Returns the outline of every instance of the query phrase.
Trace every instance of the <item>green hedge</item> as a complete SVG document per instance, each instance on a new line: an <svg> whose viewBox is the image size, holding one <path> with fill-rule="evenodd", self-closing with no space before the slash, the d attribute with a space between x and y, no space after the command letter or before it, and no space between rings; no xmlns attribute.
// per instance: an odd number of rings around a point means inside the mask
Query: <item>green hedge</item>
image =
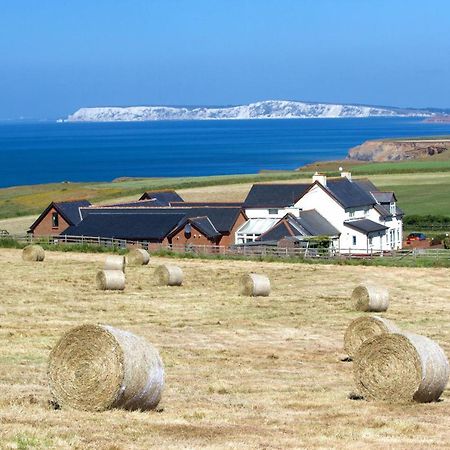
<svg viewBox="0 0 450 450"><path fill-rule="evenodd" d="M413 229L413 228L422 230L427 229L450 229L450 217L441 215L409 215L404 217L403 222L404 227L409 229Z"/></svg>

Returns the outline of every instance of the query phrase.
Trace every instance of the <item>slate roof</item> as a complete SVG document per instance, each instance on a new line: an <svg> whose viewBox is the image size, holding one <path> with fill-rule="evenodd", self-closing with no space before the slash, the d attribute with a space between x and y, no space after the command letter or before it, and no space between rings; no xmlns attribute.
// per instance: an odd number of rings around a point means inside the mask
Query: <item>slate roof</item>
<svg viewBox="0 0 450 450"><path fill-rule="evenodd" d="M325 189L330 192L333 197L345 208L351 208L374 205L376 202L372 196L367 192L357 183L350 181L345 177L337 179L331 179L327 180Z"/></svg>
<svg viewBox="0 0 450 450"><path fill-rule="evenodd" d="M83 221L77 225L69 227L61 235L99 237L132 240L161 241L172 231L183 218L183 214L152 214L130 213L119 213L116 212L108 214L96 213L91 213L85 217Z"/></svg>
<svg viewBox="0 0 450 450"><path fill-rule="evenodd" d="M155 199L156 203L155 206L169 206L171 202L183 202L183 198L179 194L172 190L167 190L165 191L147 191L141 196L139 200Z"/></svg>
<svg viewBox="0 0 450 450"><path fill-rule="evenodd" d="M246 208L280 208L290 206L296 203L299 199L306 191L311 184L254 184L250 190L244 202L243 207Z"/></svg>
<svg viewBox="0 0 450 450"><path fill-rule="evenodd" d="M214 226L208 217L205 216L203 217L187 218L185 217L170 234L172 236L177 233L188 225L190 224L202 233L209 239L214 239L220 237L221 235Z"/></svg>
<svg viewBox="0 0 450 450"><path fill-rule="evenodd" d="M112 204L102 205L100 206L105 208L122 207L134 207L141 208L150 207L169 206L165 204L163 205L156 199L149 199L145 200L141 200L129 202Z"/></svg>
<svg viewBox="0 0 450 450"><path fill-rule="evenodd" d="M356 179L358 180L353 180L353 183L355 183L362 189L366 192L369 193L379 191L379 189L368 179Z"/></svg>
<svg viewBox="0 0 450 450"><path fill-rule="evenodd" d="M373 191L372 194L378 203L382 204L384 203L388 203L395 202L396 198L394 192L387 192Z"/></svg>
<svg viewBox="0 0 450 450"><path fill-rule="evenodd" d="M388 219L392 217L393 217L393 215L390 211L390 207L385 205L375 204L374 208L380 215L383 220ZM404 213L402 209L397 206L396 207L396 211L395 216L398 217L403 217Z"/></svg>
<svg viewBox="0 0 450 450"><path fill-rule="evenodd" d="M300 217L296 217L291 214L288 214L266 232L257 240L266 241L278 240L287 236L318 236L322 235L331 236L339 236L340 232L327 221L324 217L314 210L300 211Z"/></svg>
<svg viewBox="0 0 450 450"><path fill-rule="evenodd" d="M344 222L345 226L355 229L365 234L368 234L374 232L387 230L389 228L377 222L372 221L368 219L359 219L357 220Z"/></svg>
<svg viewBox="0 0 450 450"><path fill-rule="evenodd" d="M47 207L35 221L30 228L31 232L36 227L53 207L69 225L75 225L81 222L82 218L81 217L80 208L90 207L91 203L87 200L77 200L73 201L59 202L54 202L50 203Z"/></svg>
<svg viewBox="0 0 450 450"><path fill-rule="evenodd" d="M341 233L337 229L320 214L315 210L300 211L300 217L295 219L300 225L300 226L308 232L312 236L318 236L322 235L331 236L337 236Z"/></svg>
<svg viewBox="0 0 450 450"><path fill-rule="evenodd" d="M175 207L242 207L243 203L241 202L170 202L170 206Z"/></svg>
<svg viewBox="0 0 450 450"><path fill-rule="evenodd" d="M155 214L159 215L168 214L178 214L185 218L191 218L207 216L218 231L222 234L226 234L230 233L238 217L241 212L241 208L237 207L176 207L143 208L135 207L117 207L113 208L107 207L83 208L81 211L83 219L93 213L108 215L113 213L150 215Z"/></svg>

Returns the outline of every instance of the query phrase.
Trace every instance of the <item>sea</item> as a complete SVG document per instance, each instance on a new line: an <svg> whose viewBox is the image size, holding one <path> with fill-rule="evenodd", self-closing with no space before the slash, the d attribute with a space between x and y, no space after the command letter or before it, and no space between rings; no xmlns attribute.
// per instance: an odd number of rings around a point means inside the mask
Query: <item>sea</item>
<svg viewBox="0 0 450 450"><path fill-rule="evenodd" d="M341 159L345 157L349 149L367 140L381 138L450 135L450 124L436 123L425 123L419 118L379 118L232 120L186 121L128 122L100 123L6 122L0 123L0 187L56 182L109 181L121 177L175 177L257 173L262 170L290 170L315 161Z"/></svg>

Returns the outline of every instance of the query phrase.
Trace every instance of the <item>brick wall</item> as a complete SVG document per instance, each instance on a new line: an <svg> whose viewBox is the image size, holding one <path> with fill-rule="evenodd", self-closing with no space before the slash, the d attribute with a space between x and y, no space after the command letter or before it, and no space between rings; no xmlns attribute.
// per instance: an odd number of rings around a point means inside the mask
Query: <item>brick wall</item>
<svg viewBox="0 0 450 450"><path fill-rule="evenodd" d="M34 236L38 236L57 235L61 233L65 230L70 226L62 217L58 212L58 223L59 221L58 227L52 227L52 217L53 213L57 212L55 208L51 208L49 212L44 217L35 228L33 232Z"/></svg>

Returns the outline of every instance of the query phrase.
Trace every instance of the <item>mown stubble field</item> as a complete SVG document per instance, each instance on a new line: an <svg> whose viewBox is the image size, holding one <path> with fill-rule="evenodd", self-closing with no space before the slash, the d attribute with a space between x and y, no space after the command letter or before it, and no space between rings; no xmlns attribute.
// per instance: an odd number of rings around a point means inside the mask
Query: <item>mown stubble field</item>
<svg viewBox="0 0 450 450"><path fill-rule="evenodd" d="M341 362L343 333L350 320L362 313L353 312L348 298L355 284L368 279L384 284L391 289L391 309L384 315L407 329L436 339L450 356L450 270L335 266L253 262L245 261L173 260L184 269L186 282L182 288L155 287L151 276L155 266L169 260L154 257L148 267L128 268L126 291L118 293L97 291L94 282L97 269L102 267L103 255L47 252L44 263L24 263L18 250L0 249L0 448L112 449L246 448L390 448L395 449L450 448L450 386L446 390L440 403L398 405L349 400L347 396L352 389L352 364ZM109 324L144 336L159 349L166 368L166 386L159 411L140 413L117 410L100 413L89 413L71 410L53 410L50 406L46 375L47 358L51 348L66 330L81 323ZM241 297L238 292L238 277L247 271L260 271L272 278L273 292L269 298L259 299Z"/></svg>

